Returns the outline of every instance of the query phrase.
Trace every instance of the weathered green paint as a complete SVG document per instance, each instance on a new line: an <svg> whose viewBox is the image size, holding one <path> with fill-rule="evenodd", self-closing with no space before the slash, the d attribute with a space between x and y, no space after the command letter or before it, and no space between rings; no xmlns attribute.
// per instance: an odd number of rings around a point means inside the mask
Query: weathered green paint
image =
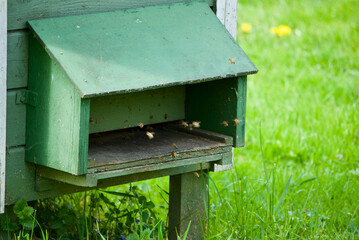
<svg viewBox="0 0 359 240"><path fill-rule="evenodd" d="M239 147L244 146L245 123L246 89L246 76L238 78L231 78L199 84L188 85L186 89L186 119L192 121L201 121L201 128L211 131L231 136L233 137L235 147ZM238 125L234 123L235 118L239 121ZM227 122L228 126L223 125L223 121Z"/></svg>
<svg viewBox="0 0 359 240"><path fill-rule="evenodd" d="M11 148L7 154L6 165L6 171L11 174L6 174L6 205L14 204L19 198L23 198L28 201L44 198L52 197L70 193L94 189L92 188L86 188L67 184L54 181L39 177L36 177L36 170L34 165L25 161L25 147L17 147L15 148ZM96 188L100 188L133 182L154 178L183 173L197 171L201 169L201 164L203 169L209 169L212 163L202 163L194 164L188 163L190 164L180 167L176 167L149 172L144 172L112 178L98 180L98 184Z"/></svg>
<svg viewBox="0 0 359 240"><path fill-rule="evenodd" d="M14 32L9 32L7 37L8 42L7 57L8 55L7 64L7 89L20 88L27 86L28 74L28 35L29 35L27 31L18 31Z"/></svg>
<svg viewBox="0 0 359 240"><path fill-rule="evenodd" d="M145 0L147 1L139 0L109 0L105 1L91 0L64 0L60 1L56 0L38 0L34 1L9 1L8 6L8 30L22 29L26 27L26 23L28 20L74 15L79 15L91 13L111 11L122 9L134 8L139 7L185 1L189 0ZM206 0L209 5L213 6L215 1L213 0Z"/></svg>
<svg viewBox="0 0 359 240"><path fill-rule="evenodd" d="M81 123L88 132L89 111L83 108L89 107L89 101L83 102L65 75L54 61L53 61L37 41L31 37L30 40L29 76L29 81L28 90L38 93L38 103L36 107L27 105L26 157L27 161L75 174L82 174L86 173L87 166L86 165L87 159L79 159L79 157L88 157L83 152L87 139L88 133L80 133ZM84 116L87 112L87 122Z"/></svg>
<svg viewBox="0 0 359 240"><path fill-rule="evenodd" d="M26 89L15 90L7 91L7 108L6 121L7 125L6 138L6 143L7 147L18 146L25 144L25 137L26 115L26 105L22 104L20 105L16 104L16 96L19 91L23 91Z"/></svg>
<svg viewBox="0 0 359 240"><path fill-rule="evenodd" d="M114 178L123 176L127 176L133 174L143 173L144 174L150 172L168 169L177 168L181 168L182 166L186 166L195 164L212 163L217 163L221 162L224 158L226 154L218 154L214 155L184 159L148 165L141 165L118 170L107 171L95 173L90 173L85 175L77 176L73 175L63 172L55 170L49 168L41 167L37 169L37 174L38 176L66 183L77 186L88 187L92 187L97 186L97 180Z"/></svg>
<svg viewBox="0 0 359 240"><path fill-rule="evenodd" d="M107 95L152 89L175 85L201 82L228 77L241 76L257 72L257 69L219 21L205 2L199 1L188 2L103 13L29 21L30 27L51 56L59 64L81 96L85 98L101 95ZM234 65L231 59L236 62Z"/></svg>
<svg viewBox="0 0 359 240"><path fill-rule="evenodd" d="M185 86L177 86L175 87L163 88L127 94L115 95L93 98L91 99L90 122L90 133L102 132L138 126L140 122L145 125L171 121L177 120L185 118L184 102L185 102Z"/></svg>
<svg viewBox="0 0 359 240"><path fill-rule="evenodd" d="M37 93L29 90L23 90L21 91L17 91L16 98L16 104L27 104L31 106L36 107L37 103Z"/></svg>
<svg viewBox="0 0 359 240"><path fill-rule="evenodd" d="M177 238L176 229L178 234L182 235L187 229L189 223L191 223L187 238L192 240L203 239L204 235L202 231L201 225L205 226L205 222L207 221L208 211L208 179L204 174L201 176L193 172L183 174L170 176L169 214L169 240L176 240ZM205 231L204 227L203 231Z"/></svg>

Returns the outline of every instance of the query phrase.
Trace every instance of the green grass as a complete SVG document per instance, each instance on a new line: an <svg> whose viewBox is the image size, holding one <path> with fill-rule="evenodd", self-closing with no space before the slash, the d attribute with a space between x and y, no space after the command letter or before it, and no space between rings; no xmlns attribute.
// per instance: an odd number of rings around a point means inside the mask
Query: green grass
<svg viewBox="0 0 359 240"><path fill-rule="evenodd" d="M359 2L354 0L331 1L246 1L241 0L238 6L238 23L249 23L253 25L252 31L246 34L239 31L238 42L259 69L259 74L249 77L246 128L246 147L235 151L235 168L229 173L217 173L212 175L226 203L221 203L212 188L212 215L209 226L209 235L221 234L221 238L256 238L275 239L282 238L295 239L299 238L312 239L359 239L359 70ZM286 24L293 30L289 36L278 37L270 33L270 27ZM262 136L263 158L268 176L266 180L260 149L260 131Z"/></svg>
<svg viewBox="0 0 359 240"><path fill-rule="evenodd" d="M259 73L248 78L248 89L245 148L235 150L234 160L235 164L233 170L210 174L219 190L218 195L214 187L210 182L209 222L206 235L208 239L359 239L359 1L353 0L329 1L330 0L274 1L263 0L257 1L239 0L238 11L238 42L259 69ZM119 217L125 210L129 215L126 224L132 228L136 227L135 220L142 211L143 205L137 208L132 199L106 195L114 203L98 204L102 197L99 192L91 195L88 202L90 210L83 209L83 195L76 195L69 198L62 204L60 200L51 208L67 209L66 203L73 201L73 208L81 209L79 215L86 213L93 218L102 214L96 215L95 211L116 210ZM138 187L148 203L154 203L155 207L147 207L152 218L166 220L168 205L167 199L168 177L140 182ZM270 33L270 28L284 24L293 29L290 35L278 37ZM86 221L87 231L82 220L78 224L83 233L97 230ZM253 29L248 33L240 32L241 23L250 23ZM153 220L149 229L159 229L160 236L164 226ZM108 189L134 194L128 191L129 184ZM105 238L110 226L106 229L102 226L101 232Z"/></svg>

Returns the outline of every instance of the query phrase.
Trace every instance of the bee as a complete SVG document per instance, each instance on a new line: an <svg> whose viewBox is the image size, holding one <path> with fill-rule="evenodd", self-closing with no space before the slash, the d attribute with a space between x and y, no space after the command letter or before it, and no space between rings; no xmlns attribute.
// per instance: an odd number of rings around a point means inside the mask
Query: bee
<svg viewBox="0 0 359 240"><path fill-rule="evenodd" d="M200 176L198 172L194 172L194 175L199 178Z"/></svg>
<svg viewBox="0 0 359 240"><path fill-rule="evenodd" d="M235 124L234 125L234 126L238 126L239 124L242 120L240 120L236 118L236 119L233 120Z"/></svg>
<svg viewBox="0 0 359 240"><path fill-rule="evenodd" d="M176 153L175 151L172 151L171 154L173 158L175 158L177 154Z"/></svg>
<svg viewBox="0 0 359 240"><path fill-rule="evenodd" d="M235 62L231 57L229 60L231 64L235 64Z"/></svg>
<svg viewBox="0 0 359 240"><path fill-rule="evenodd" d="M193 125L192 124L188 124L189 130L193 131L191 130L193 130Z"/></svg>
<svg viewBox="0 0 359 240"><path fill-rule="evenodd" d="M227 121L223 121L221 124L225 127L228 127L228 122Z"/></svg>
<svg viewBox="0 0 359 240"><path fill-rule="evenodd" d="M200 127L200 122L196 121L193 121L192 124L193 127L198 128Z"/></svg>
<svg viewBox="0 0 359 240"><path fill-rule="evenodd" d="M150 140L154 138L154 134L156 133L152 132L148 132L147 130L146 134Z"/></svg>
<svg viewBox="0 0 359 240"><path fill-rule="evenodd" d="M177 145L174 143L173 142L173 147L176 149L178 149Z"/></svg>
<svg viewBox="0 0 359 240"><path fill-rule="evenodd" d="M183 123L181 123L183 127L188 127L188 123L184 121L181 122Z"/></svg>
<svg viewBox="0 0 359 240"><path fill-rule="evenodd" d="M137 125L141 128L145 127L143 126L145 125L141 122Z"/></svg>

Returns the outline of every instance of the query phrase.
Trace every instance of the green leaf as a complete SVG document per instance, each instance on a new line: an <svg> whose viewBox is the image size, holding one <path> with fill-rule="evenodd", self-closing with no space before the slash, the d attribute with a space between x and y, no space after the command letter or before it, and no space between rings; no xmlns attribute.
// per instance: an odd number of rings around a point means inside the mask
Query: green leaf
<svg viewBox="0 0 359 240"><path fill-rule="evenodd" d="M1 229L4 231L11 231L9 232L17 230L17 228L18 228L16 223L12 223L10 219L7 215L3 215L5 216L2 216L0 221Z"/></svg>
<svg viewBox="0 0 359 240"><path fill-rule="evenodd" d="M15 204L13 210L16 215L18 215L27 205L27 203L25 199L19 199Z"/></svg>

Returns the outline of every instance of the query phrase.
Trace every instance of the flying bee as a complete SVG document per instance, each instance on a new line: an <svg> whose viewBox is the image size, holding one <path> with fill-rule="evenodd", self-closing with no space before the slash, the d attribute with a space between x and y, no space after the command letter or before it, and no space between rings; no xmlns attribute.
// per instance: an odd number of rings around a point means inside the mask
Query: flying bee
<svg viewBox="0 0 359 240"><path fill-rule="evenodd" d="M183 127L188 127L188 123L184 121L181 122L181 123Z"/></svg>
<svg viewBox="0 0 359 240"><path fill-rule="evenodd" d="M242 120L240 120L236 118L236 119L233 120L235 124L234 125L234 126L238 126L239 124Z"/></svg>
<svg viewBox="0 0 359 240"><path fill-rule="evenodd" d="M231 57L229 60L231 64L235 64L235 62Z"/></svg>
<svg viewBox="0 0 359 240"><path fill-rule="evenodd" d="M175 158L177 154L176 153L175 151L172 151L171 154L173 158Z"/></svg>
<svg viewBox="0 0 359 240"><path fill-rule="evenodd" d="M156 133L152 132L148 132L147 130L146 134L150 140L154 138L154 134Z"/></svg>
<svg viewBox="0 0 359 240"><path fill-rule="evenodd" d="M223 121L221 124L225 127L228 127L228 122L227 121Z"/></svg>
<svg viewBox="0 0 359 240"><path fill-rule="evenodd" d="M194 172L194 175L199 178L200 176L198 172Z"/></svg>
<svg viewBox="0 0 359 240"><path fill-rule="evenodd" d="M193 127L198 128L200 127L200 122L196 121L193 121L192 124Z"/></svg>
<svg viewBox="0 0 359 240"><path fill-rule="evenodd" d="M178 149L177 145L174 143L173 142L173 147L176 149Z"/></svg>
<svg viewBox="0 0 359 240"><path fill-rule="evenodd" d="M137 125L141 128L145 127L143 126L145 125L141 122Z"/></svg>

